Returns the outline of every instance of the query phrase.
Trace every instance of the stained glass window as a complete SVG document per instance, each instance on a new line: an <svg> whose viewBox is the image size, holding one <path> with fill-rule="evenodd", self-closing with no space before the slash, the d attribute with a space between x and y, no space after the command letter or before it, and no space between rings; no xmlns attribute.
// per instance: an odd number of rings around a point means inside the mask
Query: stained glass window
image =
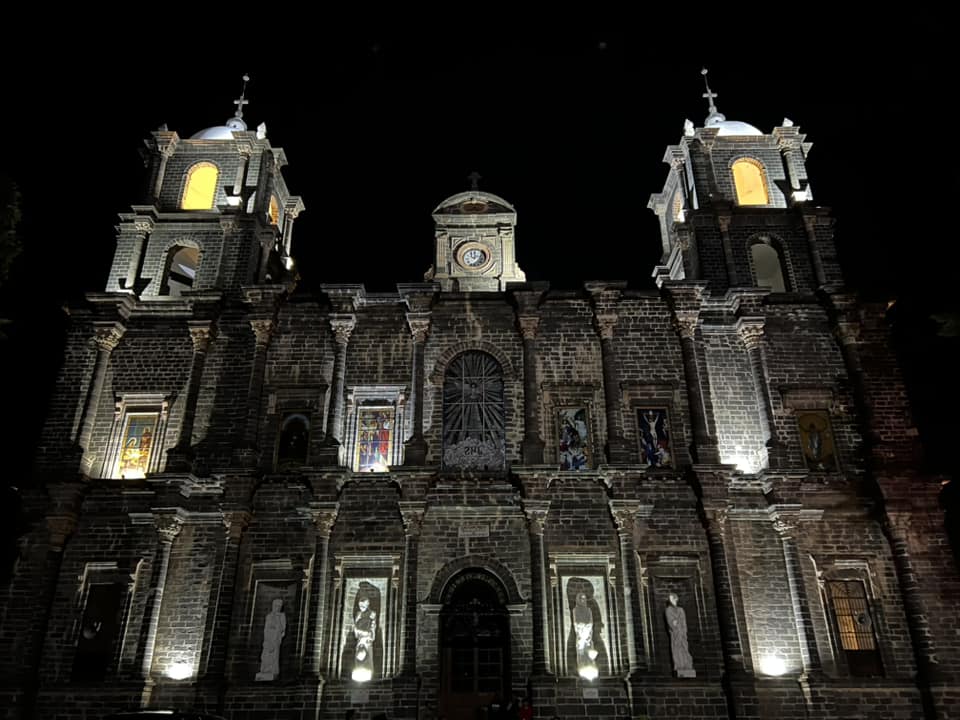
<svg viewBox="0 0 960 720"><path fill-rule="evenodd" d="M124 429L122 435L122 442L115 475L121 478L132 479L145 477L150 468L150 462L154 445L158 417L156 413L133 413L126 415Z"/></svg>

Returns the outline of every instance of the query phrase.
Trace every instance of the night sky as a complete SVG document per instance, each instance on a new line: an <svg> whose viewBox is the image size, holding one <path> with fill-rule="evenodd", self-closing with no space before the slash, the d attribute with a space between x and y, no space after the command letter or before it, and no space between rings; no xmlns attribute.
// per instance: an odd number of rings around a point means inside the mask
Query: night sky
<svg viewBox="0 0 960 720"><path fill-rule="evenodd" d="M117 214L137 202L144 171L138 152L149 132L164 124L184 137L230 118L244 72L251 76L245 117L251 129L265 121L272 146L284 148L291 164L283 171L291 191L302 196L307 209L296 223L293 251L307 292L326 282L364 283L369 290L391 291L397 282L419 282L432 261L432 211L445 197L469 188L468 173L481 173L480 188L502 196L517 208L517 259L530 280L549 280L554 287L577 287L586 279L625 279L635 288L652 288L650 273L660 256L658 224L646 201L665 181L664 149L680 140L685 117L701 126L707 113L700 68L707 65L720 112L768 132L789 116L814 145L807 166L816 203L834 208L839 255L850 285L869 298L897 301L891 314L933 470L955 466L950 444L960 428L953 416L960 394L954 371L958 339L941 337L932 315L956 310L957 266L945 261L957 231L950 212L957 189L953 114L943 109L953 85L951 51L937 17L878 19L873 27L810 15L754 27L738 25L735 43L723 20L677 6L677 17L650 17L617 23L613 32L576 29L576 17L562 30L530 34L490 15L480 22L419 25L417 30L383 29L329 22L317 28L295 14L262 24L260 34L236 33L206 48L178 29L181 18L144 18L132 33L76 33L62 16L56 26L23 31L32 49L0 48L4 68L0 170L17 180L22 192L24 253L0 298L9 336L0 352L14 392L5 409L31 408L9 440L21 449L34 442L44 403L60 361L63 304L104 288L114 245ZM272 23L294 27L289 38Z"/></svg>

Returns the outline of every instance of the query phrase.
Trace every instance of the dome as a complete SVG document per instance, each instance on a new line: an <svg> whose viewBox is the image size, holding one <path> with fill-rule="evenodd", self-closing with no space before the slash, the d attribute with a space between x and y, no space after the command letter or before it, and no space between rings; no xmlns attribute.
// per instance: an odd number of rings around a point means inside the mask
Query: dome
<svg viewBox="0 0 960 720"><path fill-rule="evenodd" d="M205 140L233 140L233 131L247 131L246 123L240 117L233 117L228 120L225 125L207 128L192 135L190 139Z"/></svg>
<svg viewBox="0 0 960 720"><path fill-rule="evenodd" d="M750 124L738 121L726 120L725 116L719 113L711 113L705 123L705 128L716 128L718 131L718 136L760 136L764 134L761 131Z"/></svg>

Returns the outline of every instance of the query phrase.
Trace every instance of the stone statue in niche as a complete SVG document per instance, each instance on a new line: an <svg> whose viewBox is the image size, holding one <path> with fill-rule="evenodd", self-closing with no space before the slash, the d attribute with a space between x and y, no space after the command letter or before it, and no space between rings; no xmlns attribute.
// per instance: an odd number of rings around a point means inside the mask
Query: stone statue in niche
<svg viewBox="0 0 960 720"><path fill-rule="evenodd" d="M571 667L575 669L577 675L588 680L596 679L601 673L606 671L606 651L603 635L604 622L600 607L596 600L596 590L592 581L582 577L570 578L567 588L567 595L570 605L571 623L568 641L568 657Z"/></svg>
<svg viewBox="0 0 960 720"><path fill-rule="evenodd" d="M358 586L354 600L352 613L349 617L350 624L343 651L343 668L349 671L350 678L356 682L366 682L379 677L382 664L382 625L380 612L381 594L377 587L366 581L361 581Z"/></svg>
<svg viewBox="0 0 960 720"><path fill-rule="evenodd" d="M280 649L286 630L286 617L282 609L284 600L277 598L272 601L272 609L265 619L264 625L260 669L255 678L256 681L270 681L276 679L280 673Z"/></svg>
<svg viewBox="0 0 960 720"><path fill-rule="evenodd" d="M696 678L696 673L693 667L693 660L688 647L686 614L684 610L678 604L678 595L674 593L669 593L669 603L665 610L665 617L670 636L670 643L674 669L678 678Z"/></svg>

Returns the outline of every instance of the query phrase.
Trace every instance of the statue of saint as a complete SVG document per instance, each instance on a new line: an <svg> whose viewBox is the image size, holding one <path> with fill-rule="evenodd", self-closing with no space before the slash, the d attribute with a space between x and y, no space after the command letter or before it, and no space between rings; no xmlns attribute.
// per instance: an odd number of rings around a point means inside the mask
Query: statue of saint
<svg viewBox="0 0 960 720"><path fill-rule="evenodd" d="M280 651L282 642L286 629L286 617L282 609L284 600L277 598L272 601L272 609L265 619L264 626L260 669L255 678L256 681L268 681L276 679L280 673Z"/></svg>
<svg viewBox="0 0 960 720"><path fill-rule="evenodd" d="M371 606L370 597L362 592L357 594L357 602L353 628L356 644L354 655L354 662L351 674L352 679L359 682L364 682L373 678L375 669L374 656L374 646L377 630L377 613Z"/></svg>
<svg viewBox="0 0 960 720"><path fill-rule="evenodd" d="M678 596L674 593L669 593L669 603L665 610L665 618L668 626L673 664L677 677L697 677L693 667L693 660L688 648L686 615L684 610L678 606Z"/></svg>

